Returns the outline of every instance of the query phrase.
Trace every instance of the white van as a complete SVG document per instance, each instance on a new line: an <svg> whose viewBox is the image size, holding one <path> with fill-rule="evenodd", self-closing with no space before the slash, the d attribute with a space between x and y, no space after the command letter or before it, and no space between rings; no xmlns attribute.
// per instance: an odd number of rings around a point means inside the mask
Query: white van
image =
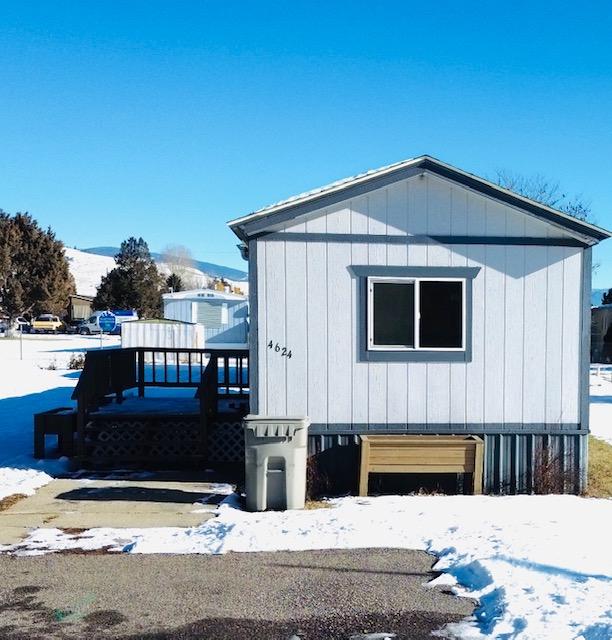
<svg viewBox="0 0 612 640"><path fill-rule="evenodd" d="M91 316L80 324L77 332L82 335L90 335L102 333L99 323L99 317L109 312L105 311L94 311ZM121 323L138 320L139 316L135 310L113 310L111 313L115 314L116 324L115 329L109 333L117 335L120 334L120 329Z"/></svg>

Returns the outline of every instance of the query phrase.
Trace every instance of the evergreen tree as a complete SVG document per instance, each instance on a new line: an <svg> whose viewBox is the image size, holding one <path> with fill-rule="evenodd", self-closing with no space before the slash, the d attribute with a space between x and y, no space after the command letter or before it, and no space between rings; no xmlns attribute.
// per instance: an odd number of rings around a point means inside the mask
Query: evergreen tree
<svg viewBox="0 0 612 640"><path fill-rule="evenodd" d="M179 292L184 290L184 286L183 281L180 275L173 272L167 277L166 281L166 285L168 289L172 292Z"/></svg>
<svg viewBox="0 0 612 640"><path fill-rule="evenodd" d="M96 309L122 308L127 309L136 309L140 316L145 318L159 316L161 312L161 293L164 285L164 281L151 257L147 243L141 238L130 237L122 243L119 253L115 257L117 267L109 272L102 280L92 305Z"/></svg>
<svg viewBox="0 0 612 640"><path fill-rule="evenodd" d="M0 210L0 306L11 320L18 315L29 314L36 315L46 312L64 316L69 300L69 295L75 292L75 285L64 252L64 246L56 237L51 229L42 230L34 219L27 213L18 213L12 216Z"/></svg>
<svg viewBox="0 0 612 640"><path fill-rule="evenodd" d="M608 291L603 294L602 300L602 304L605 305L612 304L612 289L609 289Z"/></svg>

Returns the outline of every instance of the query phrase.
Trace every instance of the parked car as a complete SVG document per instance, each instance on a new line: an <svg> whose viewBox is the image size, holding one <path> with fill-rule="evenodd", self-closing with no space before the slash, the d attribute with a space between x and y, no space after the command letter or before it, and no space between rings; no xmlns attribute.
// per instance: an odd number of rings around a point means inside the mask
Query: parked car
<svg viewBox="0 0 612 640"><path fill-rule="evenodd" d="M86 320L79 326L78 332L82 335L91 335L101 333L99 322L99 319L102 314L107 312L101 311L96 311ZM133 310L114 310L111 312L115 315L116 325L114 330L110 332L113 335L120 335L120 327L123 322L127 322L137 320L139 319L137 312Z"/></svg>
<svg viewBox="0 0 612 640"><path fill-rule="evenodd" d="M60 317L50 314L41 314L32 322L31 329L31 333L59 333L63 328L63 322L58 318Z"/></svg>
<svg viewBox="0 0 612 640"><path fill-rule="evenodd" d="M31 326L28 320L21 316L19 316L11 322L8 317L4 317L0 318L0 333L7 333L10 331L14 333L20 333L18 332L29 333Z"/></svg>
<svg viewBox="0 0 612 640"><path fill-rule="evenodd" d="M67 334L76 334L80 333L81 327L86 320L81 319L76 320L71 320L65 323L65 330Z"/></svg>
<svg viewBox="0 0 612 640"><path fill-rule="evenodd" d="M31 324L26 318L22 316L18 316L13 323L13 330L18 332L29 333L31 330Z"/></svg>

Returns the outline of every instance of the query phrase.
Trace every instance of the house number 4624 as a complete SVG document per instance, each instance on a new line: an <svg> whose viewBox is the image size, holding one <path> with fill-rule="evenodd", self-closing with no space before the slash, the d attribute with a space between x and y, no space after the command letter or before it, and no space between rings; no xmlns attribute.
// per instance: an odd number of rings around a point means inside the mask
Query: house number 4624
<svg viewBox="0 0 612 640"><path fill-rule="evenodd" d="M291 350L286 347L281 347L278 343L274 343L271 339L267 346L269 350L270 349L284 357L291 358L292 354Z"/></svg>

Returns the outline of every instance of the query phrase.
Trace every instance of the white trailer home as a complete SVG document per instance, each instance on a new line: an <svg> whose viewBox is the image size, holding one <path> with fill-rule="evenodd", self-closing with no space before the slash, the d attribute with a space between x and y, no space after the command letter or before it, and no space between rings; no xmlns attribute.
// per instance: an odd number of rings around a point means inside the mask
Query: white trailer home
<svg viewBox="0 0 612 640"><path fill-rule="evenodd" d="M365 433L480 435L485 440L484 489L489 492L515 492L536 490L538 473L548 472L552 463L565 491L578 491L584 486L587 460L591 247L611 233L538 203L425 155L352 177L272 205L229 223L248 251L251 320L250 337L251 414L310 417L311 451L339 459Z"/></svg>
<svg viewBox="0 0 612 640"><path fill-rule="evenodd" d="M163 294L164 318L183 322L200 324L204 329L204 340L206 348L243 348L247 345L248 327L248 300L246 296L209 289L198 289L178 292Z"/></svg>

